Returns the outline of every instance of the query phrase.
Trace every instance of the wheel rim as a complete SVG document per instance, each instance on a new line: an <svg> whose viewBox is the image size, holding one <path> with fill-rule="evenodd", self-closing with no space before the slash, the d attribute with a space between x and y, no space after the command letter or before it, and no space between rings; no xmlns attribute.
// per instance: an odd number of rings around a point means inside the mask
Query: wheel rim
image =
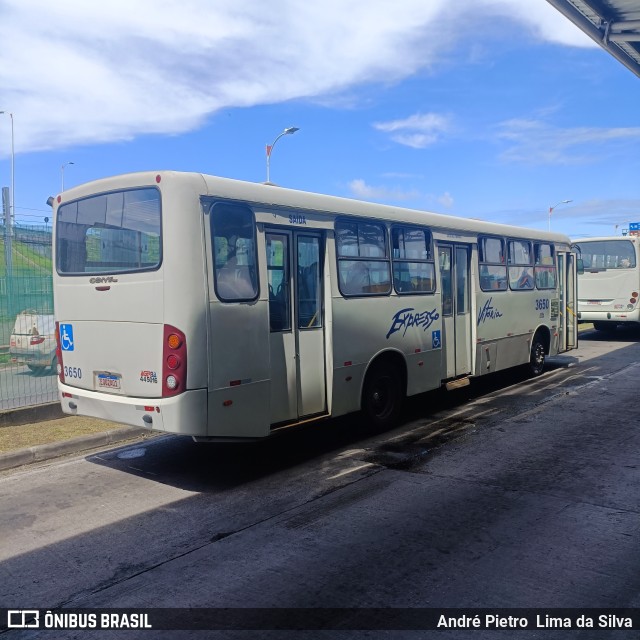
<svg viewBox="0 0 640 640"><path fill-rule="evenodd" d="M391 412L394 406L393 397L394 398L392 381L388 376L377 378L372 388L370 396L370 403L371 413L376 417L380 419L386 418Z"/></svg>
<svg viewBox="0 0 640 640"><path fill-rule="evenodd" d="M532 365L535 372L540 372L544 365L544 348L542 344L538 343L534 346L534 351L532 355Z"/></svg>

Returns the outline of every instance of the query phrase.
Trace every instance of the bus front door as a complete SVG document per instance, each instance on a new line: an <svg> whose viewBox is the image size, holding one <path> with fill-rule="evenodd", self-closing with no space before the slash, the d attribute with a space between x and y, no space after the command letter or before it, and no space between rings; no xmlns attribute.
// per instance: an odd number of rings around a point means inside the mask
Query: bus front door
<svg viewBox="0 0 640 640"><path fill-rule="evenodd" d="M558 351L563 352L577 347L577 319L576 315L577 303L576 295L577 289L576 284L577 280L575 255L570 253L558 253L559 312L559 324L558 328L559 340Z"/></svg>
<svg viewBox="0 0 640 640"><path fill-rule="evenodd" d="M438 254L440 270L442 303L443 347L446 366L446 373L445 378L449 379L469 375L471 371L471 320L470 297L470 247L466 245L442 245L438 246Z"/></svg>
<svg viewBox="0 0 640 640"><path fill-rule="evenodd" d="M324 250L322 234L310 232L295 232L269 229L265 231L269 305L271 386L271 424L291 422L326 412L325 340L322 289L322 273Z"/></svg>

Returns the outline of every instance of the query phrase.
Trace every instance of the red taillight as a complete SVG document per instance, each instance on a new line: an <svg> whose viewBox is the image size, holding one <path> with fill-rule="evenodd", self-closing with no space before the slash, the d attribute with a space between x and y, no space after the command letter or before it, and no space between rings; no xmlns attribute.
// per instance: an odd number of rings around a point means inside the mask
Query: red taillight
<svg viewBox="0 0 640 640"><path fill-rule="evenodd" d="M61 347L60 342L59 322L56 321L55 326L56 348L56 355L58 371L58 375L60 382L65 383L63 360Z"/></svg>
<svg viewBox="0 0 640 640"><path fill-rule="evenodd" d="M165 325L163 339L163 362L162 381L163 397L173 396L178 394L186 389L187 359L187 351L185 334L173 326Z"/></svg>
<svg viewBox="0 0 640 640"><path fill-rule="evenodd" d="M32 336L30 340L30 345L36 345L44 343L45 339L43 336Z"/></svg>
<svg viewBox="0 0 640 640"><path fill-rule="evenodd" d="M180 360L176 354L172 353L167 357L166 362L168 368L173 370L177 369L180 365Z"/></svg>
<svg viewBox="0 0 640 640"><path fill-rule="evenodd" d="M15 338L11 337L10 340L10 347L14 347L16 346L16 342Z"/></svg>

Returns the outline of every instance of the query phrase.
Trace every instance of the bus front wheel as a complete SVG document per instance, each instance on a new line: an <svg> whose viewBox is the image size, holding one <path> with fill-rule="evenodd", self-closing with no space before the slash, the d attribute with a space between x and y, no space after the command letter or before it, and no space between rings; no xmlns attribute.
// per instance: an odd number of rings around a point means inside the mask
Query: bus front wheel
<svg viewBox="0 0 640 640"><path fill-rule="evenodd" d="M362 408L370 427L376 431L382 431L394 425L400 418L404 397L401 372L395 364L388 362L379 362L373 366L366 376L363 392L362 403Z"/></svg>

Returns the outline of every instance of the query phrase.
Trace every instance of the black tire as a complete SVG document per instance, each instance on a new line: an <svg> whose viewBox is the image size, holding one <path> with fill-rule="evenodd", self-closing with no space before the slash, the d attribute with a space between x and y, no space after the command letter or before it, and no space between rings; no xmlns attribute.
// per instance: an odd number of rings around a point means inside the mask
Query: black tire
<svg viewBox="0 0 640 640"><path fill-rule="evenodd" d="M362 409L369 429L375 432L384 431L397 423L401 415L404 398L403 379L398 367L391 363L380 362L374 365L367 374L364 385L362 399Z"/></svg>
<svg viewBox="0 0 640 640"><path fill-rule="evenodd" d="M540 337L536 335L533 340L531 348L530 357L528 368L530 375L534 377L541 375L544 370L545 364L545 346Z"/></svg>
<svg viewBox="0 0 640 640"><path fill-rule="evenodd" d="M606 332L614 332L617 328L617 324L613 322L606 322L594 322L594 328L599 331Z"/></svg>

